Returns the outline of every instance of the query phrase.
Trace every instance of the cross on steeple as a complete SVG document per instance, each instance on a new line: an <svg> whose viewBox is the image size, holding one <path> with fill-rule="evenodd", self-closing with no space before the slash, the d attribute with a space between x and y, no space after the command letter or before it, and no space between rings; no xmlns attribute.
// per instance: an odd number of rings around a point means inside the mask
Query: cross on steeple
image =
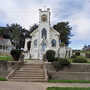
<svg viewBox="0 0 90 90"><path fill-rule="evenodd" d="M45 4L43 8L44 8L44 12L46 10L47 6Z"/></svg>

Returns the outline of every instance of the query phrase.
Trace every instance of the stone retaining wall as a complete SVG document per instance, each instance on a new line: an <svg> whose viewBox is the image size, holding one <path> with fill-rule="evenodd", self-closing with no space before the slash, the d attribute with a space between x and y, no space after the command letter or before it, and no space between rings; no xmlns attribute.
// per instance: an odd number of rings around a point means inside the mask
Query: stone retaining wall
<svg viewBox="0 0 90 90"><path fill-rule="evenodd" d="M8 66L7 61L0 61L0 77L5 77L6 76L8 72L8 67L7 69Z"/></svg>
<svg viewBox="0 0 90 90"><path fill-rule="evenodd" d="M19 62L15 61L0 61L0 77L7 77L8 76L8 72L9 73L16 68Z"/></svg>
<svg viewBox="0 0 90 90"><path fill-rule="evenodd" d="M71 64L71 66L69 67L65 67L64 69L57 72L56 71L54 67L53 67L51 63L48 63L46 64L47 68L49 77L54 80L90 80L90 64Z"/></svg>

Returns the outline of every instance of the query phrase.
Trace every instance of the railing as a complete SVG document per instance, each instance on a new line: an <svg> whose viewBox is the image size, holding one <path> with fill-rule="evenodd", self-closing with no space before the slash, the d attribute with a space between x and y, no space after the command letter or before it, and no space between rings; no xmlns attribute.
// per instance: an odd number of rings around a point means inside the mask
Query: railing
<svg viewBox="0 0 90 90"><path fill-rule="evenodd" d="M48 74L45 62L43 62L44 71L45 75L45 81L48 81Z"/></svg>
<svg viewBox="0 0 90 90"><path fill-rule="evenodd" d="M19 61L14 63L16 63L16 64L10 68L9 67L8 76L5 78L9 79L11 75L12 76L13 76L16 70L23 65L23 62Z"/></svg>

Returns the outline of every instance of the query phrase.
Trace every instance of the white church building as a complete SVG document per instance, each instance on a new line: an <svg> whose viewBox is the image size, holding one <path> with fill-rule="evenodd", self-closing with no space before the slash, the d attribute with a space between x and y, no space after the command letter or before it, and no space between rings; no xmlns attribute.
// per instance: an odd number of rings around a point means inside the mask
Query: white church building
<svg viewBox="0 0 90 90"><path fill-rule="evenodd" d="M45 10L39 9L39 24L38 28L31 33L32 39L31 37L31 41L30 39L26 39L25 42L25 46L24 51L27 51L27 53L25 55L25 59L31 59L29 58L34 59L43 59L43 55L47 52L46 51L50 50L54 50L56 53L57 58L59 55L60 57L60 52L62 55L61 57L64 57L66 52L65 50L67 49L63 48L65 49L62 49L62 51L58 51L61 50L60 48L60 43L59 36L60 38L60 33L56 31L52 26L51 28L50 18L51 12L50 14L50 10L48 7L47 10ZM31 48L29 52L27 46L27 44L30 40L31 42ZM69 51L69 52L71 56L71 48Z"/></svg>

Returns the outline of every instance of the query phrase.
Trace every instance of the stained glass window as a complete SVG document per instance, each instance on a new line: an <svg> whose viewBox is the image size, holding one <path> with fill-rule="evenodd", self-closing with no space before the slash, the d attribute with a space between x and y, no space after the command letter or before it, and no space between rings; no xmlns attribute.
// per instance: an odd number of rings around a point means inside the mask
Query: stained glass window
<svg viewBox="0 0 90 90"><path fill-rule="evenodd" d="M47 32L45 28L43 28L42 33L42 38L45 39L47 38Z"/></svg>
<svg viewBox="0 0 90 90"><path fill-rule="evenodd" d="M46 43L44 42L42 42L42 51L44 52L46 48Z"/></svg>
<svg viewBox="0 0 90 90"><path fill-rule="evenodd" d="M37 47L37 40L34 40L34 47Z"/></svg>
<svg viewBox="0 0 90 90"><path fill-rule="evenodd" d="M56 40L54 39L51 41L52 47L56 47Z"/></svg>

